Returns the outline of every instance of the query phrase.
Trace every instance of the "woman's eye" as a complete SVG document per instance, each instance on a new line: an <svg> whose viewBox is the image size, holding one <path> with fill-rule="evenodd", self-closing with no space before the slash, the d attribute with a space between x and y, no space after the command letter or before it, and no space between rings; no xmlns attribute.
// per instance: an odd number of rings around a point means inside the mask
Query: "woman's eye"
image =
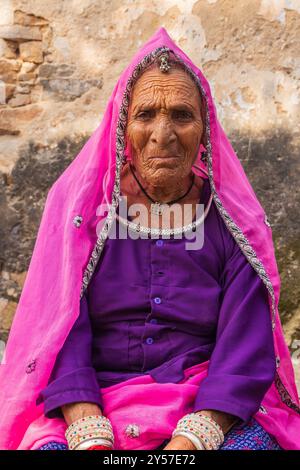
<svg viewBox="0 0 300 470"><path fill-rule="evenodd" d="M173 115L175 119L178 119L187 120L191 119L192 115L190 112L186 111L175 111Z"/></svg>
<svg viewBox="0 0 300 470"><path fill-rule="evenodd" d="M139 113L138 113L137 117L143 119L145 119L153 117L154 114L153 111L147 110L148 111L143 111Z"/></svg>
<svg viewBox="0 0 300 470"><path fill-rule="evenodd" d="M187 121L185 120L190 120L192 117L192 113L188 112L189 111L181 110L183 111L177 110L179 111L173 111L172 115L173 119ZM143 120L145 120L150 119L155 117L155 110L146 110L139 112L136 116L136 118Z"/></svg>

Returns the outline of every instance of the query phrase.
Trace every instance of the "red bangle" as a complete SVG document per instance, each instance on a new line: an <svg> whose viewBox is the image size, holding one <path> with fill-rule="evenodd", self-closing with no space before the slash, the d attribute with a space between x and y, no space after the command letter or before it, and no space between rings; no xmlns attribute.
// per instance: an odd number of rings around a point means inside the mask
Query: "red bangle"
<svg viewBox="0 0 300 470"><path fill-rule="evenodd" d="M86 450L110 450L110 447L109 446L101 445L94 445L90 447Z"/></svg>

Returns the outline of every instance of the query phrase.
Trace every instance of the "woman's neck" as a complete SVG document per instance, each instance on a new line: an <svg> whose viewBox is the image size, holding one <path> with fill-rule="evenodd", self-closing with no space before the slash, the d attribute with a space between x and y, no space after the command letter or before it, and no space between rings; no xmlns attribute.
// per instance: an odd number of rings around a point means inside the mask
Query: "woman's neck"
<svg viewBox="0 0 300 470"><path fill-rule="evenodd" d="M143 192L135 180L129 167L122 170L121 177L121 185L120 189L121 195L126 197L127 218L135 223L139 222L143 226L154 228L174 228L189 224L194 220L202 190L204 181L201 177L195 175L194 183L188 194L182 199L173 205L168 207L174 211L170 210L169 214L153 215L151 211L152 202ZM164 198L169 201L172 200L172 196ZM181 189L181 195L185 192ZM138 210L140 205L141 212Z"/></svg>

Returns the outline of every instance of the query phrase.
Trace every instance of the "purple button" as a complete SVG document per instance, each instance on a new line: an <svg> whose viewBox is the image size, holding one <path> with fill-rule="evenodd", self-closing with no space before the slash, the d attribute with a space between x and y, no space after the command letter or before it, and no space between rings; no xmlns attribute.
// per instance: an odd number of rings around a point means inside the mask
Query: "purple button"
<svg viewBox="0 0 300 470"><path fill-rule="evenodd" d="M161 302L161 298L159 297L154 297L154 301L156 304L160 304Z"/></svg>
<svg viewBox="0 0 300 470"><path fill-rule="evenodd" d="M153 338L149 337L146 339L146 343L150 345L151 344L154 342Z"/></svg>
<svg viewBox="0 0 300 470"><path fill-rule="evenodd" d="M157 324L157 319L153 318L154 319L150 319L150 323Z"/></svg>
<svg viewBox="0 0 300 470"><path fill-rule="evenodd" d="M156 241L156 245L160 247L163 246L164 243L162 239L161 241L160 239Z"/></svg>

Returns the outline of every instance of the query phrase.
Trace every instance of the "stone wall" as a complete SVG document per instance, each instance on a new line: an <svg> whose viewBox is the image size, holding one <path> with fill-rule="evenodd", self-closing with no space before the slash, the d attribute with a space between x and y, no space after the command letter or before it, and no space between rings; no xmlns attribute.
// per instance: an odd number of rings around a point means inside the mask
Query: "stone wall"
<svg viewBox="0 0 300 470"><path fill-rule="evenodd" d="M53 0L47 3L42 0L0 0L0 214L1 218L0 235L0 338L5 342L25 277L48 188L75 156L100 121L108 98L119 75L138 48L162 25L203 71L210 83L220 119L270 220L282 282L280 310L287 340L296 359L296 344L300 337L300 288L299 155L300 141L299 137L300 15L300 0L151 0L126 1L114 0Z"/></svg>

